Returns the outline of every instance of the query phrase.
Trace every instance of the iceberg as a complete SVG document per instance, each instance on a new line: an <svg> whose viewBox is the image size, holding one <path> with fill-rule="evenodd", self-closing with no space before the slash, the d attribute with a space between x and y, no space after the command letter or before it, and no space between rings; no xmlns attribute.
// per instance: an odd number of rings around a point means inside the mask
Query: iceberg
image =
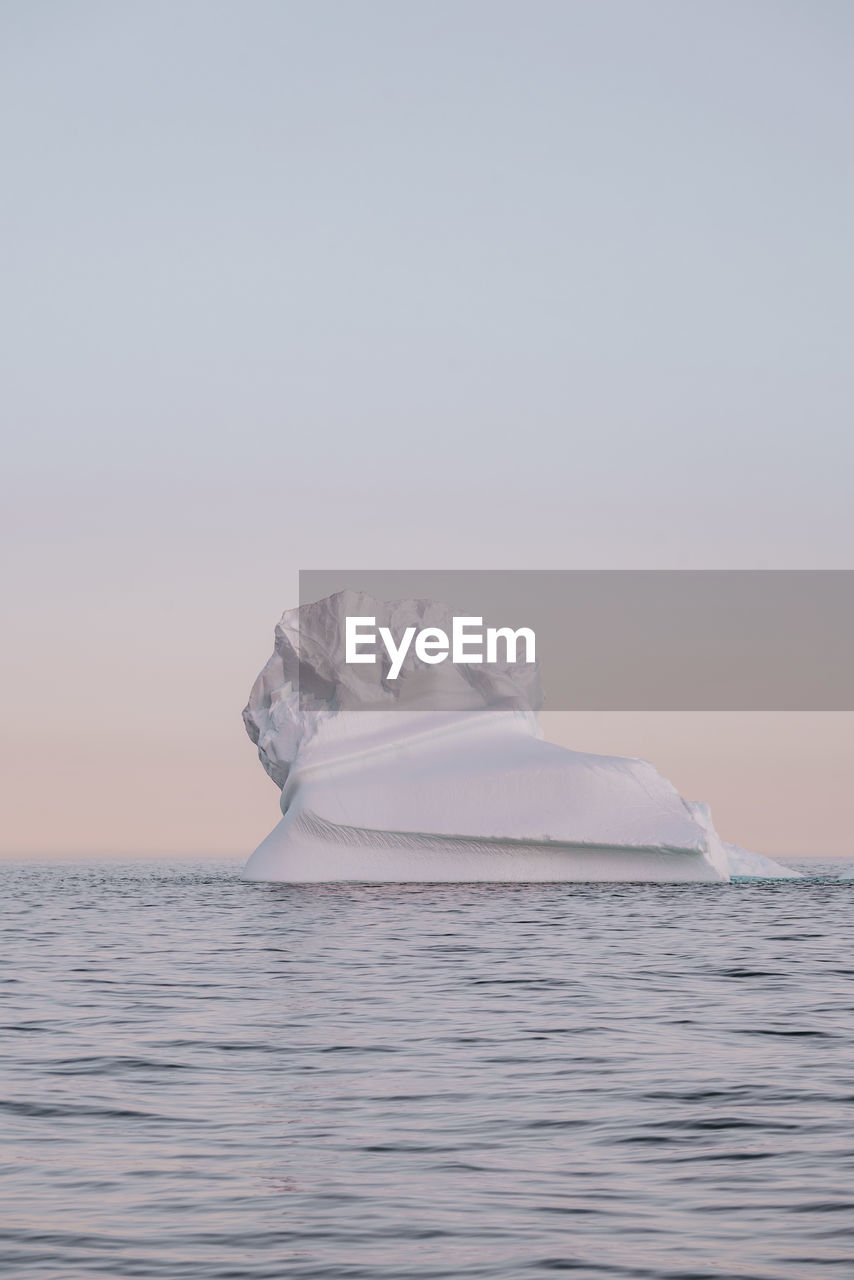
<svg viewBox="0 0 854 1280"><path fill-rule="evenodd" d="M254 684L242 718L267 773L281 790L281 820L250 857L244 873L248 879L294 883L354 882L726 882L733 876L795 877L797 873L720 840L705 804L687 801L646 761L576 752L545 741L536 719L543 696L537 666L520 662L428 664L409 651L395 680L382 662L353 666L343 661L346 618L369 616L399 635L409 626L450 629L450 610L425 600L382 602L349 590L284 613L275 630L275 650Z"/></svg>

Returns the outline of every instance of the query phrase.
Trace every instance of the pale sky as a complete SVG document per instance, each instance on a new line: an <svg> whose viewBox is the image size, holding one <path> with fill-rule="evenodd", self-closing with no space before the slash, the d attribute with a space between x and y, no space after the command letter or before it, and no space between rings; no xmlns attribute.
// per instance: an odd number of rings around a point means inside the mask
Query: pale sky
<svg viewBox="0 0 854 1280"><path fill-rule="evenodd" d="M1 482L4 548L3 850L8 853L208 851L247 854L277 819L277 796L244 734L239 716L282 609L296 604L299 567L851 567L852 393L854 10L846 0L513 0L336 0L148 0L131 3L4 0L0 5L2 377L9 440ZM720 718L570 718L547 728L568 746L647 755L691 798L709 800L723 835L770 853L853 853L845 819L854 750L851 716Z"/></svg>

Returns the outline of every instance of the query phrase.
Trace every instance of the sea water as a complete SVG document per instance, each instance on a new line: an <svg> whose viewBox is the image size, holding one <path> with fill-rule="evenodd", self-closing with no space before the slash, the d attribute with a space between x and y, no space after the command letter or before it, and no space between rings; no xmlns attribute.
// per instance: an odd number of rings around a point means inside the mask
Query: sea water
<svg viewBox="0 0 854 1280"><path fill-rule="evenodd" d="M595 1278L810 1280L854 1275L854 885L836 880L841 865L801 861L807 881L669 885L274 886L241 881L238 863L195 861L0 864L3 958L0 1271L12 1278L144 1277L159 1280L521 1278L564 1274Z"/></svg>

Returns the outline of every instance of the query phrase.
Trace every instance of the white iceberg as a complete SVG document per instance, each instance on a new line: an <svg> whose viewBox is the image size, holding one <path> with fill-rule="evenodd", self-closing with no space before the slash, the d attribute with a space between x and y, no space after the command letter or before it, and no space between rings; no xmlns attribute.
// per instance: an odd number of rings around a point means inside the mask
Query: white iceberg
<svg viewBox="0 0 854 1280"><path fill-rule="evenodd" d="M342 662L345 617L370 616L399 635L408 625L449 627L449 610L426 600L382 603L360 593L345 592L285 613L275 631L275 650L252 689L243 718L266 771L281 789L282 819L250 857L244 873L250 879L296 883L346 881L369 882L727 881L734 875L789 877L798 873L723 842L715 831L707 805L687 801L646 761L574 752L543 740L535 715L542 701L537 670L524 663L427 665L410 652L396 681L381 664L352 666Z"/></svg>

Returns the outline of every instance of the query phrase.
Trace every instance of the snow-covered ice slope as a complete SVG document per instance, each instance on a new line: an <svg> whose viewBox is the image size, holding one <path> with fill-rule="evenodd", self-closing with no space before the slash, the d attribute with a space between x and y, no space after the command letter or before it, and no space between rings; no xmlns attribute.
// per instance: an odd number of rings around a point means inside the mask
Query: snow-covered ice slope
<svg viewBox="0 0 854 1280"><path fill-rule="evenodd" d="M730 877L757 878L793 879L803 878L802 873L780 864L762 855L728 843L724 843L729 865Z"/></svg>
<svg viewBox="0 0 854 1280"><path fill-rule="evenodd" d="M245 874L252 879L294 882L363 881L727 881L731 875L795 875L767 859L724 844L715 832L707 806L688 802L647 762L571 751L543 741L535 715L542 699L537 671L527 664L426 666L410 653L398 681L388 681L379 665L352 666L341 662L345 616L372 616L399 635L405 625L451 627L447 609L426 601L381 603L361 594L346 592L284 614L276 630L275 651L253 687L243 719L267 772L282 790L282 819L249 859Z"/></svg>

